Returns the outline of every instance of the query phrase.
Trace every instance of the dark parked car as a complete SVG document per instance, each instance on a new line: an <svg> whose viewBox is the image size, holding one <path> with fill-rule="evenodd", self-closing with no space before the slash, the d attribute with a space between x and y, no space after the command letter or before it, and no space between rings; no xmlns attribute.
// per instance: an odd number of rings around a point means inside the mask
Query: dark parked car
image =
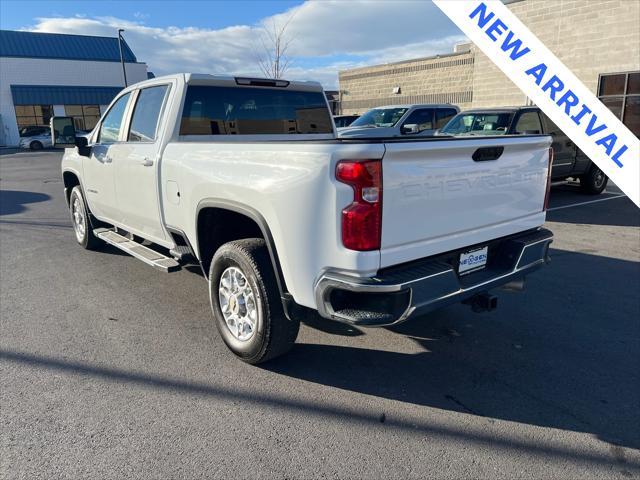
<svg viewBox="0 0 640 480"><path fill-rule="evenodd" d="M539 108L534 106L482 109L474 109L461 112L452 119L440 130L439 134L459 136L464 135L538 134L548 134L552 136L553 142L554 158L552 168L552 177L554 181L563 180L571 177L579 179L582 190L590 194L600 194L606 187L608 178Z"/></svg>
<svg viewBox="0 0 640 480"><path fill-rule="evenodd" d="M334 121L337 128L345 127L351 125L352 122L359 118L359 115L336 115L338 116L334 116Z"/></svg>

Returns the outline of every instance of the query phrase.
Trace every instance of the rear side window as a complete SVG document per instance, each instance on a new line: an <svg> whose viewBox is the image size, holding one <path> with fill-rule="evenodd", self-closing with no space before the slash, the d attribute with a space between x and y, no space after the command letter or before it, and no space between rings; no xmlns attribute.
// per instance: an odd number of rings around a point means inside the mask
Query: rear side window
<svg viewBox="0 0 640 480"><path fill-rule="evenodd" d="M323 92L306 92L275 89L240 87L188 86L180 127L180 135L238 135L283 134L325 134L333 132L332 122Z"/></svg>
<svg viewBox="0 0 640 480"><path fill-rule="evenodd" d="M441 109L436 109L436 128L439 129L446 125L458 112L454 109L448 109L445 108Z"/></svg>
<svg viewBox="0 0 640 480"><path fill-rule="evenodd" d="M541 124L540 119L537 112L533 111L531 112L525 112L521 114L519 118L515 127L515 133L542 133L542 128Z"/></svg>
<svg viewBox="0 0 640 480"><path fill-rule="evenodd" d="M163 85L161 86L151 87L142 89L139 94L135 105L128 137L128 141L133 142L151 142L155 140L157 127L160 114L168 86Z"/></svg>
<svg viewBox="0 0 640 480"><path fill-rule="evenodd" d="M546 133L554 135L560 133L562 133L557 125L550 120L545 114L541 110L540 115L543 125L543 132Z"/></svg>

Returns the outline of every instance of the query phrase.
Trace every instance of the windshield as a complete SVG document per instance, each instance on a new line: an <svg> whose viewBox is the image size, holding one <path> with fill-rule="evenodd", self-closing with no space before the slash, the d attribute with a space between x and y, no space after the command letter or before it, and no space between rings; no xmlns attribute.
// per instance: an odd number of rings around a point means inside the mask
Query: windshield
<svg viewBox="0 0 640 480"><path fill-rule="evenodd" d="M406 112L409 108L379 108L370 110L354 121L350 126L360 126L383 127L391 127L395 125Z"/></svg>
<svg viewBox="0 0 640 480"><path fill-rule="evenodd" d="M508 130L514 113L464 113L456 116L446 125L442 128L441 133L452 135L502 135L506 134Z"/></svg>

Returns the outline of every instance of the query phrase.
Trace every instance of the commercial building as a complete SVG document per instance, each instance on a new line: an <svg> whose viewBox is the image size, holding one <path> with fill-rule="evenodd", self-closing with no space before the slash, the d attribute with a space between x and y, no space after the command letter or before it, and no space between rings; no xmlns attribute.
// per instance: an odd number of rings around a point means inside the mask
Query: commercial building
<svg viewBox="0 0 640 480"><path fill-rule="evenodd" d="M19 144L19 130L32 126L47 126L51 116L73 116L77 129L86 130L93 128L101 114L113 98L124 87L124 77L120 54L121 46L128 84L147 79L147 64L138 61L126 42L119 43L118 37L107 37L55 34L0 30L0 145L13 146Z"/></svg>
<svg viewBox="0 0 640 480"><path fill-rule="evenodd" d="M640 2L627 0L508 0L504 1L514 14L589 88L636 134L640 137ZM341 113L359 113L376 106L406 103L454 103L462 108L525 105L530 103L528 98L499 70L491 60L474 46L467 44L457 46L454 53L396 63L339 71Z"/></svg>

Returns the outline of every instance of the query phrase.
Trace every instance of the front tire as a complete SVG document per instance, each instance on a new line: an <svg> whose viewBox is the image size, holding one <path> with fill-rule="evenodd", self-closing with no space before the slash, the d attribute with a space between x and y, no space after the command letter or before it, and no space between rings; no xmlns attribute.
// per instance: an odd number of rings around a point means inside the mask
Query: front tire
<svg viewBox="0 0 640 480"><path fill-rule="evenodd" d="M608 182L608 178L601 169L600 169L593 163L588 172L584 176L579 177L581 190L585 193L595 195L602 193L606 187Z"/></svg>
<svg viewBox="0 0 640 480"><path fill-rule="evenodd" d="M72 189L69 200L69 204L70 214L77 242L84 248L90 250L98 249L102 244L100 240L94 236L90 220L86 203L84 199L81 187L78 185Z"/></svg>
<svg viewBox="0 0 640 480"><path fill-rule="evenodd" d="M43 148L43 144L39 141L34 141L30 143L30 150L35 151L42 150Z"/></svg>
<svg viewBox="0 0 640 480"><path fill-rule="evenodd" d="M243 361L252 364L262 363L282 355L289 351L295 342L299 329L299 320L291 320L286 317L282 305L276 280L265 241L261 239L244 239L224 244L214 255L209 271L209 290L211 306L218 331L228 348Z"/></svg>

